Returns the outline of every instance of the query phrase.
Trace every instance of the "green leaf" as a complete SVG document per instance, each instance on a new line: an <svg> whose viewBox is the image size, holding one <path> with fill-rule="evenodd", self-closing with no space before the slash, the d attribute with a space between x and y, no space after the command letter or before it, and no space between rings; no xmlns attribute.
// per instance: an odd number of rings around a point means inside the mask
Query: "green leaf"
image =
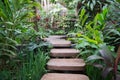
<svg viewBox="0 0 120 80"><path fill-rule="evenodd" d="M94 21L94 28L96 26L98 21L98 16L101 14L97 14L95 17L93 23Z"/></svg>
<svg viewBox="0 0 120 80"><path fill-rule="evenodd" d="M17 45L18 44L17 41L13 40L12 38L6 37L5 38L7 41Z"/></svg>
<svg viewBox="0 0 120 80"><path fill-rule="evenodd" d="M99 43L103 43L103 35L100 31L96 30L94 30L94 39Z"/></svg>
<svg viewBox="0 0 120 80"><path fill-rule="evenodd" d="M104 18L106 18L106 17L108 13L108 8L107 7L103 7L103 12L102 13Z"/></svg>
<svg viewBox="0 0 120 80"><path fill-rule="evenodd" d="M87 11L83 8L81 11L80 16L80 20L82 20L86 12Z"/></svg>
<svg viewBox="0 0 120 80"><path fill-rule="evenodd" d="M7 19L7 17L2 10L1 8L0 10L0 17L4 18L2 19Z"/></svg>
<svg viewBox="0 0 120 80"><path fill-rule="evenodd" d="M90 7L90 1L88 1L87 6L88 10Z"/></svg>
<svg viewBox="0 0 120 80"><path fill-rule="evenodd" d="M93 5L95 6L96 5L96 1L94 0L92 0Z"/></svg>
<svg viewBox="0 0 120 80"><path fill-rule="evenodd" d="M94 53L94 51L92 50L84 50L86 51L81 51L80 54L82 55L90 53Z"/></svg>
<svg viewBox="0 0 120 80"><path fill-rule="evenodd" d="M83 35L81 33L77 33L77 37L81 37Z"/></svg>
<svg viewBox="0 0 120 80"><path fill-rule="evenodd" d="M3 46L10 47L15 50L16 50L18 49L14 46L9 44L4 43L0 43L0 46Z"/></svg>
<svg viewBox="0 0 120 80"><path fill-rule="evenodd" d="M92 3L91 2L90 7L90 8L92 12L94 8L94 4Z"/></svg>
<svg viewBox="0 0 120 80"><path fill-rule="evenodd" d="M13 27L14 23L10 22L5 22L5 24L12 25Z"/></svg>
<svg viewBox="0 0 120 80"><path fill-rule="evenodd" d="M88 14L87 16L86 14L82 21L82 24L80 25L84 26L85 23L88 18Z"/></svg>
<svg viewBox="0 0 120 80"><path fill-rule="evenodd" d="M96 55L91 55L93 56L89 56L86 61L89 62L95 60L102 60L104 59L100 56Z"/></svg>
<svg viewBox="0 0 120 80"><path fill-rule="evenodd" d="M100 25L104 24L104 18L103 14L98 14L98 21Z"/></svg>
<svg viewBox="0 0 120 80"><path fill-rule="evenodd" d="M16 52L15 54L12 50L4 49L0 49L0 51L2 51L7 52L1 55L6 55L10 57L15 57L16 56Z"/></svg>
<svg viewBox="0 0 120 80"><path fill-rule="evenodd" d="M40 7L40 3L37 2L33 2L32 4L33 6Z"/></svg>
<svg viewBox="0 0 120 80"><path fill-rule="evenodd" d="M92 39L88 38L90 37L85 36L84 37L87 41L91 43L98 44L98 42L96 40Z"/></svg>
<svg viewBox="0 0 120 80"><path fill-rule="evenodd" d="M75 47L79 49L80 48L85 48L85 47L90 45L88 42L84 41L79 41L79 44L75 45L77 46Z"/></svg>

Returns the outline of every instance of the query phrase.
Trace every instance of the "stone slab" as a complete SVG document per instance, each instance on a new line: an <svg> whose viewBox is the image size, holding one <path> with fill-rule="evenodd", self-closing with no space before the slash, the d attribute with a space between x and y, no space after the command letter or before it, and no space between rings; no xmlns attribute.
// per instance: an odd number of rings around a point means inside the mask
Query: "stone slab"
<svg viewBox="0 0 120 80"><path fill-rule="evenodd" d="M85 63L83 59L50 59L47 64L47 68L50 70L54 70L65 71L83 71L85 67Z"/></svg>
<svg viewBox="0 0 120 80"><path fill-rule="evenodd" d="M48 37L51 38L62 39L66 38L66 35L52 35Z"/></svg>
<svg viewBox="0 0 120 80"><path fill-rule="evenodd" d="M80 53L79 50L67 48L63 48L61 49L51 49L50 54L50 56L55 57L75 57Z"/></svg>
<svg viewBox="0 0 120 80"><path fill-rule="evenodd" d="M52 44L53 47L70 47L71 45L71 41L63 40L57 39L55 40L50 40L49 43Z"/></svg>
<svg viewBox="0 0 120 80"><path fill-rule="evenodd" d="M62 73L64 74L60 73L48 73L44 75L41 80L89 80L89 79L86 75L78 74L66 74Z"/></svg>

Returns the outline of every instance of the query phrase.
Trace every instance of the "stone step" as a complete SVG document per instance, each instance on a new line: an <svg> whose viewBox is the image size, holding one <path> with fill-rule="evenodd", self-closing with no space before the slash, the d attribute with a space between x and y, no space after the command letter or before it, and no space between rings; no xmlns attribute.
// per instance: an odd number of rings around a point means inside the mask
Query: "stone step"
<svg viewBox="0 0 120 80"><path fill-rule="evenodd" d="M47 64L47 68L50 70L54 70L63 71L83 71L85 67L85 63L83 59L50 59Z"/></svg>
<svg viewBox="0 0 120 80"><path fill-rule="evenodd" d="M43 41L47 41L48 42L58 40L56 41L61 40L63 40L67 41L65 39L61 39L51 38L44 38Z"/></svg>
<svg viewBox="0 0 120 80"><path fill-rule="evenodd" d="M52 44L53 47L71 47L71 41L69 41L61 39L56 39L54 40L50 40L49 43Z"/></svg>
<svg viewBox="0 0 120 80"><path fill-rule="evenodd" d="M64 74L58 73L48 73L44 75L41 80L88 80L90 79L86 76L81 74L66 74L62 73Z"/></svg>
<svg viewBox="0 0 120 80"><path fill-rule="evenodd" d="M53 35L49 36L49 38L53 38L56 39L54 38L59 39L63 39L67 37L66 35Z"/></svg>
<svg viewBox="0 0 120 80"><path fill-rule="evenodd" d="M67 48L63 48L59 49L51 49L50 54L51 57L75 57L80 53L79 50Z"/></svg>

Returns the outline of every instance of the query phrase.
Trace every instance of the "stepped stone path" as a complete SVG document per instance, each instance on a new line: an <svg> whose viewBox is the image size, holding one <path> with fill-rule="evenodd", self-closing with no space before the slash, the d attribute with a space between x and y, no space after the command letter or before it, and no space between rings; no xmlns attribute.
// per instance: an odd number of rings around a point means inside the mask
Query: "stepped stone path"
<svg viewBox="0 0 120 80"><path fill-rule="evenodd" d="M53 48L52 50L51 48L50 55L51 59L48 61L47 66L46 64L48 70L52 72L50 73L48 73L44 75L43 76L41 79L42 80L89 80L89 79L86 75L82 74L78 73L80 74L76 74L75 72L79 72L83 71L83 73L85 69L85 65L86 65L83 59L76 58L76 56L80 53L79 50L74 49L70 46L72 45L71 41L64 40L66 39L66 35L52 35L54 36L49 36L49 37L44 39L44 41L46 41L52 44ZM59 71L62 71L62 73L59 73ZM70 72L71 71L73 72Z"/></svg>

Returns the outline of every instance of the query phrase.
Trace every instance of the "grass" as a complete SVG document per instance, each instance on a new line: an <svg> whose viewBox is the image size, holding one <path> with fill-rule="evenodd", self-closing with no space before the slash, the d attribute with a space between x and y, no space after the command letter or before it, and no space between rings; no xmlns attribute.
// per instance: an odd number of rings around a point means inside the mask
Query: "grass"
<svg viewBox="0 0 120 80"><path fill-rule="evenodd" d="M43 51L39 49L36 54L33 52L35 51L33 51L26 53L24 57L22 55L21 58L19 61L19 62L16 63L11 61L10 63L11 63L14 65L9 64L8 68L9 67L11 67L11 69L9 68L9 69L7 68L2 71L0 71L0 80L40 80L43 75L47 72L45 68L46 64L47 61L49 57L48 58L48 53ZM13 61L15 61L14 59Z"/></svg>
<svg viewBox="0 0 120 80"><path fill-rule="evenodd" d="M48 57L47 54L39 50L37 54L38 55L34 55L33 51L32 53L31 51L30 55L27 56L28 59L26 63L23 64L21 69L18 73L18 75L17 80L40 80L40 79L45 72L46 74L46 69L45 68Z"/></svg>

